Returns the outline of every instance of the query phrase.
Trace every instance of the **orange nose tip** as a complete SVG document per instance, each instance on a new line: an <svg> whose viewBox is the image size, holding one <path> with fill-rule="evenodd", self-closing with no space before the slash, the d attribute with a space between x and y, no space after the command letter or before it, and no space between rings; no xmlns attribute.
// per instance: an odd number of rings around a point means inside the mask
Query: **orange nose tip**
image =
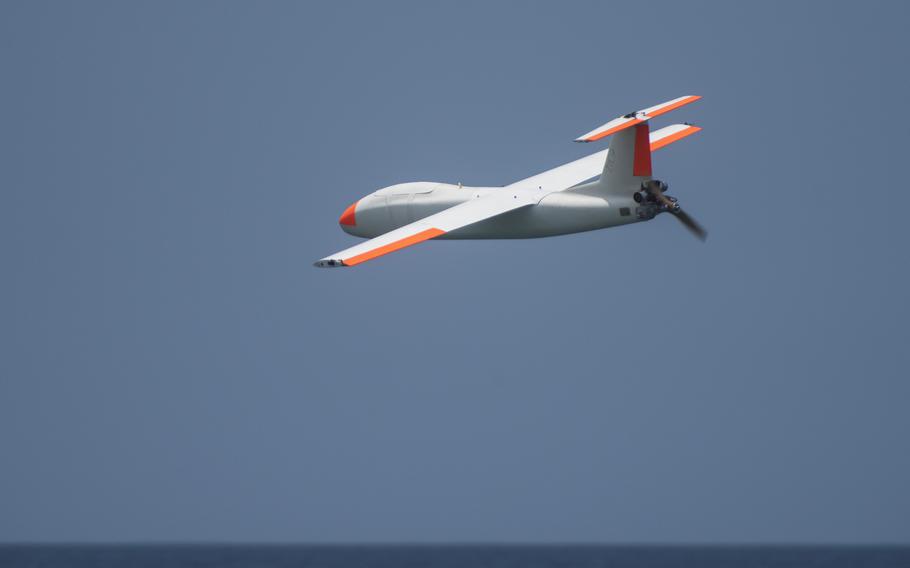
<svg viewBox="0 0 910 568"><path fill-rule="evenodd" d="M339 220L340 225L356 226L355 212L358 201L352 204L344 211Z"/></svg>

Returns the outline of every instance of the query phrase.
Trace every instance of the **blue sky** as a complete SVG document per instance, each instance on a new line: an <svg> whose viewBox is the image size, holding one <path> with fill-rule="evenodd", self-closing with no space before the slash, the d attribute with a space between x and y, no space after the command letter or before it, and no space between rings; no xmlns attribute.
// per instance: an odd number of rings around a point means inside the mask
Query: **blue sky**
<svg viewBox="0 0 910 568"><path fill-rule="evenodd" d="M0 192L0 449L0 540L109 540L651 542L910 542L907 339L908 231L902 204L908 142L907 9L903 3L468 3L4 2L1 7ZM705 130L654 155L655 173L711 232L707 244L698 243L670 218L608 231L528 241L429 242L350 270L316 270L311 262L357 242L336 226L341 211L358 197L395 182L422 180L499 186L603 148L571 139L618 115L689 93L705 97L656 123L691 121Z"/></svg>

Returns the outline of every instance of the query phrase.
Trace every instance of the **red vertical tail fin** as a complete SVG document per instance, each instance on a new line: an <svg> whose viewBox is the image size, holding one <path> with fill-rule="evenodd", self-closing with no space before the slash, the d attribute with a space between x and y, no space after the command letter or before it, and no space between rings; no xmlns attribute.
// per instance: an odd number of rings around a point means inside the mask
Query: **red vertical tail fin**
<svg viewBox="0 0 910 568"><path fill-rule="evenodd" d="M650 177L652 173L649 124L645 122L635 125L635 132L633 168L632 176L645 176Z"/></svg>
<svg viewBox="0 0 910 568"><path fill-rule="evenodd" d="M606 194L631 196L634 192L638 190L642 182L651 178L652 170L649 127L647 123L640 123L631 128L625 129L612 135L601 179L603 190Z"/></svg>

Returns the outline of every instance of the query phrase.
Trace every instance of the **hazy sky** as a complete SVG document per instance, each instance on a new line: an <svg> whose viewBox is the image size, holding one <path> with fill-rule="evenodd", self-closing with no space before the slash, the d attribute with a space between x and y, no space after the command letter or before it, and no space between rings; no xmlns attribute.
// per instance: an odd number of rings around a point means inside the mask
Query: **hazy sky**
<svg viewBox="0 0 910 568"><path fill-rule="evenodd" d="M0 5L0 540L492 541L721 542L743 541L910 542L910 384L907 160L910 136L906 3L551 3L11 2ZM711 232L703 246L669 217L619 229L542 240L429 242L350 270L318 270L310 263L356 242L336 225L343 208L361 196L395 182L421 180L500 186L605 147L573 144L571 139L620 114L690 93L705 98L654 123L693 122L705 130L654 155L655 174Z"/></svg>

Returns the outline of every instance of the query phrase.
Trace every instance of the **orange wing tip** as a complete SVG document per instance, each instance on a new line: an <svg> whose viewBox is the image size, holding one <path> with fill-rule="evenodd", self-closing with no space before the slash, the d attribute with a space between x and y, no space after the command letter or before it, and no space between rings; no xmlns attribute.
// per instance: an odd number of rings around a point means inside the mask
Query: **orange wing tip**
<svg viewBox="0 0 910 568"><path fill-rule="evenodd" d="M690 125L678 132L672 134L650 144L650 149L652 152L688 136L694 134L703 129L700 127Z"/></svg>
<svg viewBox="0 0 910 568"><path fill-rule="evenodd" d="M353 266L398 250L438 236L447 232L436 228L430 228L410 236L377 248L343 260L343 265L348 266Z"/></svg>
<svg viewBox="0 0 910 568"><path fill-rule="evenodd" d="M356 226L356 207L360 200L350 205L343 213L339 219L339 224L343 225L352 226Z"/></svg>

